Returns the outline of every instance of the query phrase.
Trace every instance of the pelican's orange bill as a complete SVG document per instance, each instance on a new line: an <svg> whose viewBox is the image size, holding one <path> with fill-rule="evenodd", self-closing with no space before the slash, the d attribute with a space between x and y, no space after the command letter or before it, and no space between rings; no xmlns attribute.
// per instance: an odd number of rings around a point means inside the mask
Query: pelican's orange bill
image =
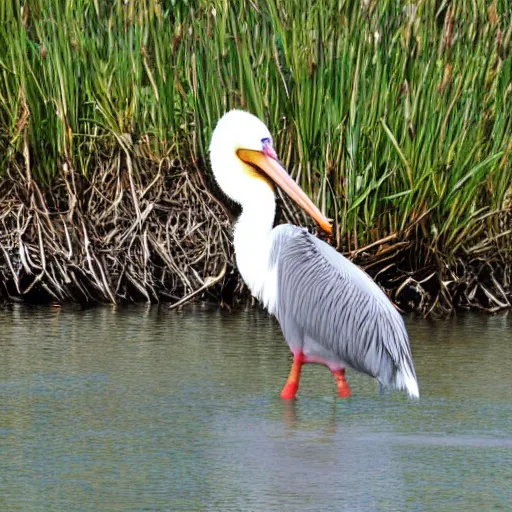
<svg viewBox="0 0 512 512"><path fill-rule="evenodd" d="M262 152L253 150L239 149L237 153L240 159L247 163L251 163L257 167L267 175L316 221L321 228L328 233L332 233L332 227L328 220L320 211L311 200L280 164L277 160L269 157Z"/></svg>

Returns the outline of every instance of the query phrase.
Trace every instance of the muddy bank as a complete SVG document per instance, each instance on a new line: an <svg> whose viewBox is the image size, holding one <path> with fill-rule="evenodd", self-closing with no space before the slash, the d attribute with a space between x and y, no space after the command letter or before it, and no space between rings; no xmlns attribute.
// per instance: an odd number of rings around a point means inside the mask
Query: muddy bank
<svg viewBox="0 0 512 512"><path fill-rule="evenodd" d="M108 159L108 166L101 166L88 180L67 165L51 187L43 187L15 171L3 181L0 190L1 226L0 278L2 299L41 303L74 301L82 304L167 301L174 304L185 298L197 296L214 286L213 297L221 300L222 291L233 278L231 265L232 253L229 235L230 221L224 207L208 192L202 172L184 172L178 160L163 160L158 165L149 161L134 161L120 151Z"/></svg>
<svg viewBox="0 0 512 512"><path fill-rule="evenodd" d="M185 171L178 159L158 162L132 159L118 150L87 179L66 164L52 186L42 186L14 167L0 186L0 293L3 301L22 301L34 303L56 303L75 302L81 304L140 302L164 302L177 307L190 301L211 300L231 308L246 303L250 297L236 270L231 239L231 225L239 212L236 206L225 201L201 165ZM392 236L363 248L344 253L375 278L401 310L428 316L446 316L459 309L474 309L492 312L509 307L512 300L511 253L512 241L508 233L511 215L501 214L504 236L499 240L483 240L475 254L461 254L449 260L431 250L426 239L410 233L406 237ZM278 222L291 222L303 225L309 221L287 201L280 199Z"/></svg>

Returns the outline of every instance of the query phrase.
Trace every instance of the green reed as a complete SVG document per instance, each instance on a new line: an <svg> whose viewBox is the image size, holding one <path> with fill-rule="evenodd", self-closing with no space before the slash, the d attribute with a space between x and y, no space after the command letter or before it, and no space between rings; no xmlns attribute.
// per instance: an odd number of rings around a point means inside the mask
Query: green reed
<svg viewBox="0 0 512 512"><path fill-rule="evenodd" d="M237 106L259 115L274 133L276 149L291 173L327 214L336 220L338 240L352 248L391 236L413 236L426 241L430 248L448 255L473 247L484 236L492 239L502 231L497 214L512 204L512 123L512 19L508 0L447 2L440 0L408 2L393 0L321 0L317 2L222 0L188 2L182 1L16 0L0 5L0 174L23 156L24 171L42 183L50 183L62 172L64 162L86 175L118 146L155 161L168 157L181 159L185 166L207 166L207 148L212 129L223 112Z"/></svg>

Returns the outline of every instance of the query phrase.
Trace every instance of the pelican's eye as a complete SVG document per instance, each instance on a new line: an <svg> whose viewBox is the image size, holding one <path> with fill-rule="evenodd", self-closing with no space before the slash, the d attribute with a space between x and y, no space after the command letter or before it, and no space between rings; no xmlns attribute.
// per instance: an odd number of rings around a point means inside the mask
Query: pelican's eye
<svg viewBox="0 0 512 512"><path fill-rule="evenodd" d="M262 145L262 149L263 153L272 158L277 160L277 156L272 144L272 139L267 137L268 138L265 138L261 139Z"/></svg>

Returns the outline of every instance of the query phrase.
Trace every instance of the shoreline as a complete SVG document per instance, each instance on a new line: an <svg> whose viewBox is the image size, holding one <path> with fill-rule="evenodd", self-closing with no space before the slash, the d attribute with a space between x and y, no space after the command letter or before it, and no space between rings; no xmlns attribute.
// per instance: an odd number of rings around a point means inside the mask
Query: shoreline
<svg viewBox="0 0 512 512"><path fill-rule="evenodd" d="M128 177L127 168L107 179L101 168L88 181L70 172L52 187L40 187L34 182L4 180L0 189L1 232L0 237L0 298L4 303L23 302L38 304L74 303L84 305L138 303L167 303L172 309L193 301L213 301L230 309L248 303L250 296L235 267L231 235L232 223L238 213L219 199L208 178L198 169L190 173L178 166L151 163ZM365 247L343 253L374 278L401 312L428 317L447 317L459 310L477 310L492 313L512 307L512 260L505 244L512 247L510 234L482 245L483 251L445 259L434 253L426 240L412 238L410 229L408 237L397 235L373 242ZM279 220L315 229L301 212L280 196Z"/></svg>

